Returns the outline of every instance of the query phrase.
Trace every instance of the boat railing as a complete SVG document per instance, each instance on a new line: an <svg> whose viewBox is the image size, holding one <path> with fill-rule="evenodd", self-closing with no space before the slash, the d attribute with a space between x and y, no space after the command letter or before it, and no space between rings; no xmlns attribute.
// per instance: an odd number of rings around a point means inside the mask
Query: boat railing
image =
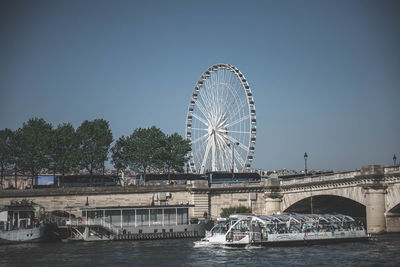
<svg viewBox="0 0 400 267"><path fill-rule="evenodd" d="M79 218L72 218L66 222L66 225L71 226L102 226L110 231L115 234L119 234L122 230L123 229L119 226L106 221L104 218L88 218L88 220L83 219Z"/></svg>
<svg viewBox="0 0 400 267"><path fill-rule="evenodd" d="M257 241L261 241L262 237L262 234L259 232L250 232L251 240L252 242Z"/></svg>

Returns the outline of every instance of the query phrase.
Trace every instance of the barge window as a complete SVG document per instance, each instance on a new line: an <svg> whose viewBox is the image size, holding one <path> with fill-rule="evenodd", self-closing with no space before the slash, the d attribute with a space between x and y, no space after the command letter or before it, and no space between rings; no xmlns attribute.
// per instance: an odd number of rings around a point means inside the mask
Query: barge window
<svg viewBox="0 0 400 267"><path fill-rule="evenodd" d="M177 221L178 225L187 224L188 224L188 209L186 208L178 208L177 211Z"/></svg>
<svg viewBox="0 0 400 267"><path fill-rule="evenodd" d="M147 209L138 209L136 214L137 218L136 219L137 225L142 226L148 226L149 224L149 210Z"/></svg>
<svg viewBox="0 0 400 267"><path fill-rule="evenodd" d="M135 224L135 210L122 210L123 221L123 225L126 226L134 226Z"/></svg>
<svg viewBox="0 0 400 267"><path fill-rule="evenodd" d="M163 223L163 216L162 209L151 209L150 212L150 220L152 225L159 225Z"/></svg>
<svg viewBox="0 0 400 267"><path fill-rule="evenodd" d="M105 210L105 218L104 218L106 223L109 223L113 225L120 226L121 224L121 210Z"/></svg>
<svg viewBox="0 0 400 267"><path fill-rule="evenodd" d="M175 208L168 208L164 209L164 224L167 225L175 225L176 223L176 212Z"/></svg>

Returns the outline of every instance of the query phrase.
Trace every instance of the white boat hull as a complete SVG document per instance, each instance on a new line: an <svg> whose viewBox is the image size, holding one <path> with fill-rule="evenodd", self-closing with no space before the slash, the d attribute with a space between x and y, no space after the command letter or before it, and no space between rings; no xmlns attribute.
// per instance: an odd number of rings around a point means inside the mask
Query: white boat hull
<svg viewBox="0 0 400 267"><path fill-rule="evenodd" d="M19 229L8 231L0 231L0 242L4 243L17 242L29 242L39 240L44 236L44 227L40 226L41 227L37 227L28 229Z"/></svg>

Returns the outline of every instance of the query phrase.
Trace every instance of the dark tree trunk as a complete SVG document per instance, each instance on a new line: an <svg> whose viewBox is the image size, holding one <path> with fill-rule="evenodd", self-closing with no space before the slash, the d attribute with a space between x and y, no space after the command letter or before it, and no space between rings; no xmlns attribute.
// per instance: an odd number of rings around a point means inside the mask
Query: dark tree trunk
<svg viewBox="0 0 400 267"><path fill-rule="evenodd" d="M4 169L2 166L1 171L1 189L3 189L3 185L4 175Z"/></svg>
<svg viewBox="0 0 400 267"><path fill-rule="evenodd" d="M90 187L94 186L93 185L93 171L94 170L90 169Z"/></svg>
<svg viewBox="0 0 400 267"><path fill-rule="evenodd" d="M17 188L17 170L15 167L14 172L14 178L15 188Z"/></svg>
<svg viewBox="0 0 400 267"><path fill-rule="evenodd" d="M55 180L56 176L56 170L54 167L53 172L53 185L54 187L54 182L56 179Z"/></svg>
<svg viewBox="0 0 400 267"><path fill-rule="evenodd" d="M62 188L64 188L65 184L64 186L65 172L65 171L63 168L62 173L61 182L60 180Z"/></svg>

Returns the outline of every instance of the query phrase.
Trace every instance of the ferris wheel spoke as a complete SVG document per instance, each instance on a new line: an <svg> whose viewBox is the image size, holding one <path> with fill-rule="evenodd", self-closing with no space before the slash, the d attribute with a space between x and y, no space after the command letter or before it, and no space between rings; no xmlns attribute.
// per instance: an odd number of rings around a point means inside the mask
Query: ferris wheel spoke
<svg viewBox="0 0 400 267"><path fill-rule="evenodd" d="M212 145L212 141L210 140L213 139L209 137L208 140L207 145L203 158L201 166L201 172L204 172L204 169L206 165L206 163L210 149Z"/></svg>
<svg viewBox="0 0 400 267"><path fill-rule="evenodd" d="M199 120L201 122L208 127L209 124L202 118L196 114L194 113L193 112L192 116Z"/></svg>
<svg viewBox="0 0 400 267"><path fill-rule="evenodd" d="M234 149L235 153L235 159L239 162L242 167L242 169L245 165L245 163L240 153L236 151L238 150Z"/></svg>
<svg viewBox="0 0 400 267"><path fill-rule="evenodd" d="M226 132L233 133L248 134L252 133L249 131L239 131L229 130Z"/></svg>
<svg viewBox="0 0 400 267"><path fill-rule="evenodd" d="M245 116L240 118L233 122L226 125L227 128L235 125L249 118L250 118L250 114L249 114Z"/></svg>
<svg viewBox="0 0 400 267"><path fill-rule="evenodd" d="M208 129L204 128L193 128L192 126L191 130L205 131L208 131Z"/></svg>
<svg viewBox="0 0 400 267"><path fill-rule="evenodd" d="M232 119L235 118L238 113L246 106L247 102L247 100L243 100L239 105L238 109L237 107L236 109L232 115L231 116Z"/></svg>
<svg viewBox="0 0 400 267"><path fill-rule="evenodd" d="M223 136L219 135L217 135L218 139L218 144L219 150L221 155L220 155L222 162L221 161L224 170L225 168L226 170L227 162L229 162L229 154L227 157L227 145L226 140Z"/></svg>
<svg viewBox="0 0 400 267"><path fill-rule="evenodd" d="M238 140L231 136L227 135L227 137L231 142L237 144L235 143L239 143L239 147L246 151L249 151L249 148L242 143Z"/></svg>
<svg viewBox="0 0 400 267"><path fill-rule="evenodd" d="M198 103L198 107L201 112L207 120L211 117L210 116L209 112L207 112L207 111L203 105L199 100Z"/></svg>
<svg viewBox="0 0 400 267"><path fill-rule="evenodd" d="M193 144L194 144L200 141L208 136L208 133L206 133L206 134L202 136L197 138L190 143Z"/></svg>

